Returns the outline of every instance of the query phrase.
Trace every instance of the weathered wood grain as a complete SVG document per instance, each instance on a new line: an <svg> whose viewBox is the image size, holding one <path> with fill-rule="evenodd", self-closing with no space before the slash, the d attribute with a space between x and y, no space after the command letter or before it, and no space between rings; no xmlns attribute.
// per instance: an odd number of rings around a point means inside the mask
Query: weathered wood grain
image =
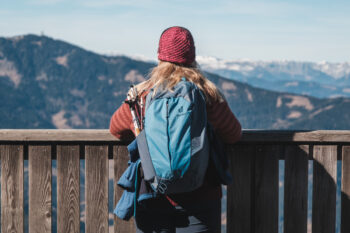
<svg viewBox="0 0 350 233"><path fill-rule="evenodd" d="M308 165L309 145L287 145L285 149L285 171L284 194L284 232L287 233L307 233L307 212L308 206L307 202L308 190Z"/></svg>
<svg viewBox="0 0 350 233"><path fill-rule="evenodd" d="M341 233L349 233L350 231L350 146L344 146L342 150L342 180L341 185L342 183L341 192Z"/></svg>
<svg viewBox="0 0 350 233"><path fill-rule="evenodd" d="M1 169L1 232L21 233L24 231L23 224L23 146L19 145L0 145Z"/></svg>
<svg viewBox="0 0 350 233"><path fill-rule="evenodd" d="M227 186L227 215L226 219L227 229L227 233L239 233L252 232L251 214L252 202L251 204L252 195L251 197L252 191L251 187L252 185L252 167L254 161L255 151L255 147L250 145L250 147L239 145L227 147L226 152L229 158L230 165L230 169L233 179L232 184Z"/></svg>
<svg viewBox="0 0 350 233"><path fill-rule="evenodd" d="M118 140L110 134L108 130L72 129L48 130L14 130L0 130L0 141L74 141L104 142L117 142ZM257 142L261 143L272 142L315 142L319 143L328 142L350 142L350 132L346 130L325 130L303 131L294 131L288 130L284 131L278 130L244 130L240 142Z"/></svg>
<svg viewBox="0 0 350 233"><path fill-rule="evenodd" d="M61 141L84 141L95 142L108 141L115 142L119 140L110 134L109 130L85 129L62 129L56 130L58 129L46 130L16 130L10 129L12 130L0 130L0 141L56 141L54 142Z"/></svg>
<svg viewBox="0 0 350 233"><path fill-rule="evenodd" d="M29 233L40 233L51 232L52 218L52 180L51 157L51 146L29 146L28 150L29 152Z"/></svg>
<svg viewBox="0 0 350 233"><path fill-rule="evenodd" d="M313 193L312 216L312 233L335 233L335 224L336 202L336 179L337 163L337 146L325 145L318 145L314 146L313 155L314 160L313 165Z"/></svg>
<svg viewBox="0 0 350 233"><path fill-rule="evenodd" d="M279 145L261 145L263 146L257 146L255 165L255 228L253 232L258 233L278 233L278 176L279 172L278 167L278 159L283 151L283 147Z"/></svg>
<svg viewBox="0 0 350 233"><path fill-rule="evenodd" d="M234 184L228 187L228 199L227 220L228 232L276 232L278 225L278 162L276 158L286 158L285 191L285 221L284 232L305 232L304 206L308 204L305 199L305 182L304 178L305 168L304 158L300 155L307 151L302 146L298 148L297 144L326 144L314 146L313 219L313 232L335 232L335 204L337 147L328 144L334 143L338 145L344 143L342 154L342 200L341 233L348 233L350 228L350 174L349 155L350 131L273 131L245 130L241 141L230 150L233 156L230 162L234 180ZM23 232L23 158L26 158L26 147L18 145L9 146L4 144L17 144L31 142L38 144L45 141L45 144L68 144L85 142L96 145L108 144L110 148L113 143L123 144L109 134L108 130L0 130L1 176L2 205L1 210L1 232ZM29 206L29 232L51 232L51 146L29 146ZM108 232L108 227L108 171L108 159L100 158L99 154L107 155L107 146L100 151L98 146L91 146L92 150L86 147L88 157L86 163L87 172L86 187L86 225L86 232ZM74 182L76 171L69 170L73 163L75 156L62 158L58 155L56 160L61 160L61 178L58 178L58 192L66 193L67 199L63 198L59 200L58 209L63 206L76 206L69 209L58 210L58 221L67 222L58 226L58 232L77 232L79 228L76 215L79 210L79 189ZM124 170L128 159L125 146L113 146L115 187L114 196L114 204L120 198L122 191L116 184L117 180ZM135 230L133 222L126 222L115 219L115 232L131 232ZM57 151L66 155L74 152L68 150L73 146L58 146ZM281 155L281 144L288 142L285 157ZM246 155L250 154L254 156L235 156L235 152L241 150ZM21 148L19 152L14 153L10 147ZM251 184L243 184L243 179ZM77 191L68 192L73 189ZM250 169L252 173L246 171Z"/></svg>
<svg viewBox="0 0 350 233"><path fill-rule="evenodd" d="M114 146L113 148L114 170L114 208L122 195L123 191L123 189L118 186L117 183L120 177L128 166L128 160L129 160L127 148L126 146ZM118 218L114 215L114 232L117 233L131 232L135 232L136 230L134 223L134 219L132 219L127 222L122 220Z"/></svg>
<svg viewBox="0 0 350 233"><path fill-rule="evenodd" d="M85 178L86 186L85 184L86 192L85 190L86 210L85 233L108 233L108 146L85 146Z"/></svg>
<svg viewBox="0 0 350 233"><path fill-rule="evenodd" d="M272 142L315 142L319 143L328 142L350 142L350 132L347 130L313 130L309 131L287 130L245 130L242 135L241 142L257 142L261 143Z"/></svg>
<svg viewBox="0 0 350 233"><path fill-rule="evenodd" d="M69 146L65 145L63 146L59 145L57 148L57 214L57 233L64 233L68 232L72 233L76 233L80 232L80 176L79 149L78 145Z"/></svg>

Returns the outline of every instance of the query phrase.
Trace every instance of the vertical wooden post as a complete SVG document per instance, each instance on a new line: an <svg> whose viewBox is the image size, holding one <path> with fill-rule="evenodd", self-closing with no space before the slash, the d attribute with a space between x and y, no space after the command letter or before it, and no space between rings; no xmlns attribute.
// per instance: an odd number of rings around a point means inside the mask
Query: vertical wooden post
<svg viewBox="0 0 350 233"><path fill-rule="evenodd" d="M344 146L342 152L342 182L341 192L342 190L341 197L341 233L346 233L350 232L350 146Z"/></svg>
<svg viewBox="0 0 350 233"><path fill-rule="evenodd" d="M252 197L252 193L251 186L255 184L251 182L254 175L252 167L254 161L255 151L255 146L236 145L228 147L226 152L229 158L230 162L230 169L233 179L232 184L228 186L227 191L227 233L250 233L252 229L251 216L251 211L252 205L251 201Z"/></svg>
<svg viewBox="0 0 350 233"><path fill-rule="evenodd" d="M51 232L51 226L52 222L51 218L52 214L52 184L51 153L51 146L29 146L29 233L40 233Z"/></svg>
<svg viewBox="0 0 350 233"><path fill-rule="evenodd" d="M125 146L114 146L113 148L114 170L114 205L115 207L117 203L122 195L123 191L117 184L118 181L120 177L128 166L128 159L129 161L127 147ZM114 233L134 232L136 231L134 223L134 221L132 218L130 221L126 222L118 218L114 215Z"/></svg>
<svg viewBox="0 0 350 233"><path fill-rule="evenodd" d="M336 202L336 187L337 155L337 146L325 145L315 145L313 155L314 160L313 173L313 193L312 216L312 233L335 233L335 224Z"/></svg>
<svg viewBox="0 0 350 233"><path fill-rule="evenodd" d="M86 211L86 224L85 222L86 229L86 233L108 233L108 146L85 146L85 161L86 165L85 168L86 184L85 188Z"/></svg>
<svg viewBox="0 0 350 233"><path fill-rule="evenodd" d="M23 222L23 146L19 145L0 145L1 169L1 232L15 232L20 233L24 231Z"/></svg>
<svg viewBox="0 0 350 233"><path fill-rule="evenodd" d="M285 179L284 188L285 186L284 195L284 233L307 233L307 212L308 206L307 202L308 190L308 165L309 145L289 145L286 146L285 161Z"/></svg>
<svg viewBox="0 0 350 233"><path fill-rule="evenodd" d="M255 228L254 232L259 233L278 233L278 177L279 172L278 167L278 160L280 156L283 152L283 147L279 145L264 145L258 147L255 162Z"/></svg>
<svg viewBox="0 0 350 233"><path fill-rule="evenodd" d="M61 146L57 146L57 190L57 232L60 233L70 232L71 233L79 233L80 231L80 179L79 146Z"/></svg>

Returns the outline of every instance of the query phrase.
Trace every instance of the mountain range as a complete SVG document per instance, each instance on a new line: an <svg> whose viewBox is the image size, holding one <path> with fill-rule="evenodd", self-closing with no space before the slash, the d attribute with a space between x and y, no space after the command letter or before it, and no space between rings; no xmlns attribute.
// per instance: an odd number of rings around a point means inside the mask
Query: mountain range
<svg viewBox="0 0 350 233"><path fill-rule="evenodd" d="M110 117L123 101L131 84L143 81L154 65L154 63L135 60L125 56L109 56L97 54L66 42L44 36L30 35L12 37L0 37L0 128L18 128L29 129L52 128L108 128ZM350 123L350 99L342 97L336 98L322 99L304 95L273 91L255 87L243 82L224 77L206 71L205 75L216 84L225 96L231 108L242 124L244 129L349 129ZM345 81L349 78L348 74L341 79ZM207 71L202 62L201 67Z"/></svg>
<svg viewBox="0 0 350 233"><path fill-rule="evenodd" d="M350 62L339 63L321 62L316 63L312 62L280 61L254 61L246 59L244 60L224 60L212 57L197 56L197 61L204 70L217 74L230 79L244 82L254 86L270 90L308 95L320 98L340 97L338 96L350 97Z"/></svg>

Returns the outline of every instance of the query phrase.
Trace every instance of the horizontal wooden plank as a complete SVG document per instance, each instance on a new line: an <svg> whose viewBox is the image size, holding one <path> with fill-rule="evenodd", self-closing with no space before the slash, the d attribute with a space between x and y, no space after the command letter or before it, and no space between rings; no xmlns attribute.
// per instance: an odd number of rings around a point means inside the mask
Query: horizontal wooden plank
<svg viewBox="0 0 350 233"><path fill-rule="evenodd" d="M112 136L109 132L109 130L102 129L68 129L36 130L19 130L5 129L0 131L0 141L54 141L58 142L63 141L83 141L106 142L118 142L119 140ZM327 130L305 131L294 131L272 130L244 130L240 142L262 142L260 143L269 142L310 142L314 143L341 142L350 143L350 130Z"/></svg>
<svg viewBox="0 0 350 233"><path fill-rule="evenodd" d="M244 142L312 142L316 143L331 142L350 142L350 130L322 130L306 131L270 130L244 130L241 141Z"/></svg>
<svg viewBox="0 0 350 233"><path fill-rule="evenodd" d="M59 141L73 141L71 142L78 141L92 141L96 142L115 141L120 141L111 135L108 130L92 129L68 129L36 130L9 130L0 130L0 141Z"/></svg>

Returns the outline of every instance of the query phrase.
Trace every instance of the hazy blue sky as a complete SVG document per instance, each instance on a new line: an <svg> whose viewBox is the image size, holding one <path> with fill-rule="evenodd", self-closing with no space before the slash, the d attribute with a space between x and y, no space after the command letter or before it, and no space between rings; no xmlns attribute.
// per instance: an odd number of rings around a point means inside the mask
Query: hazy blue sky
<svg viewBox="0 0 350 233"><path fill-rule="evenodd" d="M337 62L350 61L350 0L288 0L284 1L270 0L261 1L235 0L210 0L200 1L178 0L172 1L158 0L28 0L0 0L0 36L11 36L30 33L38 34L43 33L48 36L67 41L99 53L114 53L130 55L142 55L155 60L158 40L163 29L175 25L179 25L189 28L193 33L197 49L197 55L210 56L226 59L248 58L255 60L276 60L283 59L303 61L328 61Z"/></svg>

